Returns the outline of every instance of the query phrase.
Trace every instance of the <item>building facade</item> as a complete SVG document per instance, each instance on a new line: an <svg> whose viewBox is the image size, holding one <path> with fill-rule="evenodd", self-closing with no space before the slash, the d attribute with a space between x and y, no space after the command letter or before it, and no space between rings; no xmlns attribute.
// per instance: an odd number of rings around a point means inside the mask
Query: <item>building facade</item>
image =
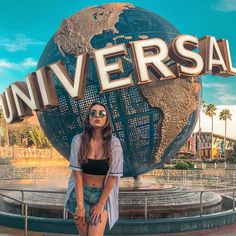
<svg viewBox="0 0 236 236"><path fill-rule="evenodd" d="M181 149L178 155L183 156L183 155L187 155L204 159L217 158L223 158L224 156L224 136L216 134L213 134L213 138L212 149L211 146L211 138L212 140L211 132L201 132L199 135L199 132L195 132L197 133L193 133L186 143ZM233 148L236 143L236 140L226 137L226 158L228 154Z"/></svg>

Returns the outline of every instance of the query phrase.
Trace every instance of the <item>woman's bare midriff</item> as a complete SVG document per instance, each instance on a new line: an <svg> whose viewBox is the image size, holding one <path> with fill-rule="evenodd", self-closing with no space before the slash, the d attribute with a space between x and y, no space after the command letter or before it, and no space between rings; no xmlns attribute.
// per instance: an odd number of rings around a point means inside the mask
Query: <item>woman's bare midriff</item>
<svg viewBox="0 0 236 236"><path fill-rule="evenodd" d="M94 187L103 187L105 178L107 176L103 175L94 175L83 173L83 184L86 185Z"/></svg>

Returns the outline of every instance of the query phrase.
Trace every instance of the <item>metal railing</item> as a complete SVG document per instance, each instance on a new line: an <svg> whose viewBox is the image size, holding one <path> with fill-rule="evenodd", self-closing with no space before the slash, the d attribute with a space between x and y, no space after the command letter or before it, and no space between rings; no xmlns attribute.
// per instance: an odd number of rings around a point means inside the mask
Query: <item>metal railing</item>
<svg viewBox="0 0 236 236"><path fill-rule="evenodd" d="M217 189L201 190L197 190L185 191L187 190L180 191L176 191L176 193L181 192L187 193L191 193L195 192L196 193L200 193L200 217L203 217L203 196L202 198L203 193L210 192L217 192L228 191L232 191L233 195L232 200L232 209L234 213L235 211L235 192L236 188L225 188L223 189ZM149 219L148 218L148 194L152 194L157 192L155 191L150 191L141 190L137 191L132 191L132 194L140 194L140 191L145 194L145 198L144 211L145 220ZM122 191L122 193L126 194L127 193L131 193L128 191ZM159 192L160 194L160 191Z"/></svg>
<svg viewBox="0 0 236 236"><path fill-rule="evenodd" d="M234 213L235 211L235 192L236 188L225 188L223 189L215 189L207 191L199 190L201 191L191 191L194 192L200 192L200 217L202 217L203 216L202 211L203 211L202 206L202 201L203 197L202 196L204 192L216 192L224 190L224 191L229 190L233 190L232 205L232 209Z"/></svg>
<svg viewBox="0 0 236 236"><path fill-rule="evenodd" d="M40 148L26 148L14 146L8 146L4 147L0 146L0 158L8 158L12 159L19 158L41 158L48 159L53 157L56 158L63 158L63 156L54 148L38 149Z"/></svg>
<svg viewBox="0 0 236 236"><path fill-rule="evenodd" d="M70 170L66 167L60 166L62 167L16 167L8 165L0 165L0 184L15 184L22 183L31 183L36 184L45 181L54 180L59 178L60 180L60 185L63 181L67 183L67 179L70 173Z"/></svg>
<svg viewBox="0 0 236 236"><path fill-rule="evenodd" d="M176 183L180 182L184 183L191 182L191 184L210 184L214 186L218 185L219 179L222 184L223 177L226 182L227 186L230 181L232 185L235 185L236 175L236 169L215 169L206 169L184 170L176 170L158 169L147 174L143 174L141 178L154 178L160 182L169 183ZM52 180L60 178L60 185L62 181L67 182L70 172L69 167L16 167L8 165L0 165L0 184L9 183L19 183L30 182L35 184L40 183L44 181Z"/></svg>
<svg viewBox="0 0 236 236"><path fill-rule="evenodd" d="M51 193L56 194L54 193L64 194L67 192L63 191L56 191L30 190L24 189L18 190L20 189L4 188L0 188L0 191L17 191L21 192L22 196L22 200L19 200L11 197L4 194L0 193L0 195L8 198L18 202L22 204L22 210L21 212L22 216L25 216L25 224L24 235L27 236L28 228L28 203L24 201L24 192L28 192L47 193ZM184 190L185 193L191 192L199 192L200 194L200 216L202 219L203 215L203 193L208 192L212 192L227 191L231 191L231 189L233 193L232 202L232 209L234 213L235 211L235 192L236 188L226 188L222 189L218 189L202 190L194 190L188 191ZM144 193L145 197L144 212L144 217L146 221L148 218L148 194L155 193L156 193L156 191L150 190L151 191L144 190L141 190L137 191L133 191L132 190L132 194L139 194L140 192ZM123 194L131 193L130 191L122 191ZM181 191L175 191L178 192L183 192Z"/></svg>
<svg viewBox="0 0 236 236"><path fill-rule="evenodd" d="M26 202L18 200L19 199L13 198L5 194L1 193L0 194L0 195L7 198L17 202L21 203L22 207L22 209L23 209L21 213L22 213L21 215L25 217L24 231L24 235L27 236L28 234L28 204Z"/></svg>
<svg viewBox="0 0 236 236"><path fill-rule="evenodd" d="M25 192L45 193L53 193L53 194L57 193L61 194L65 194L65 191L50 191L36 190L20 189L4 188L0 188L0 191L8 191L17 192L21 192L21 198L23 199L19 200L11 197L4 194L0 193L0 195L12 200L16 201L17 202L21 203L21 215L24 216L25 216L25 224L24 235L27 236L28 234L28 203L24 201Z"/></svg>

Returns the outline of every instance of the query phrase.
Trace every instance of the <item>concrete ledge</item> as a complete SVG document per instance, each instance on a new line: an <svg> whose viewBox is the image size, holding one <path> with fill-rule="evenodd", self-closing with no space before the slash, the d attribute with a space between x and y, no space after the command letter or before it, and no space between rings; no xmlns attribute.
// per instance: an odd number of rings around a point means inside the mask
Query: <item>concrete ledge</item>
<svg viewBox="0 0 236 236"><path fill-rule="evenodd" d="M107 227L105 233L111 235L141 235L148 234L171 233L200 230L213 228L218 227L225 225L232 224L236 221L236 212L231 210L223 212L206 215L202 217L198 216L190 217L170 218L166 219L155 219L143 220L139 219L133 220L119 220L110 232ZM77 230L73 220L69 219L63 220L65 219L47 218L33 217L29 216L28 219L28 230L40 232L56 233L65 234L77 234ZM24 217L8 213L0 212L0 221L2 226L8 226L8 227L24 229Z"/></svg>

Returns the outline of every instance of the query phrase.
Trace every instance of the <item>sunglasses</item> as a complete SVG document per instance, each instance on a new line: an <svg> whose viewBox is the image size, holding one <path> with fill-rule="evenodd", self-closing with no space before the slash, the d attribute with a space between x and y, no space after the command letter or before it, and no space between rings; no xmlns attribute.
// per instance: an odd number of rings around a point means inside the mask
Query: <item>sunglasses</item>
<svg viewBox="0 0 236 236"><path fill-rule="evenodd" d="M101 119L102 118L106 116L106 111L99 111L98 115ZM89 112L90 117L94 117L92 118L96 117L97 113L97 111L93 110Z"/></svg>

